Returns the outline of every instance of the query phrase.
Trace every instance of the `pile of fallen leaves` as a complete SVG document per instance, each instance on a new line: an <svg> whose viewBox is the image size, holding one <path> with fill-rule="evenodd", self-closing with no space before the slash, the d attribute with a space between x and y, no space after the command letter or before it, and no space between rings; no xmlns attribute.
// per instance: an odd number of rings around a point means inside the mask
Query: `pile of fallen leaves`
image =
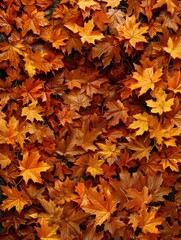
<svg viewBox="0 0 181 240"><path fill-rule="evenodd" d="M67 240L109 240L152 239L175 240L181 237L180 224L181 214L180 210L181 190L179 166L181 166L181 43L181 2L177 0L104 0L0 0L0 164L1 204L0 209L1 227L0 240L34 240L38 239Z"/></svg>

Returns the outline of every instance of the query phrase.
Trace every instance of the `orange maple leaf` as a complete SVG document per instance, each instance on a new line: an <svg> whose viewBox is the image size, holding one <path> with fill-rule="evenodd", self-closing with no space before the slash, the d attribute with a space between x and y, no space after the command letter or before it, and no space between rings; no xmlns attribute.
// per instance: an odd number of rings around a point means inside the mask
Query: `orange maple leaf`
<svg viewBox="0 0 181 240"><path fill-rule="evenodd" d="M132 83L130 86L131 90L134 90L138 88L141 88L139 95L141 95L145 93L150 89L154 90L155 84L156 83L161 80L162 73L162 69L158 69L155 71L154 72L153 67L149 68L147 68L143 69L143 72L133 72L133 78L137 80L137 83Z"/></svg>
<svg viewBox="0 0 181 240"><path fill-rule="evenodd" d="M81 39L82 43L85 43L86 42L94 44L96 40L100 40L105 37L104 36L101 32L102 31L98 30L93 31L94 26L94 22L92 18L91 20L90 20L86 23L85 21L84 26L85 27L78 26L78 30L80 37L81 35Z"/></svg>
<svg viewBox="0 0 181 240"><path fill-rule="evenodd" d="M34 182L42 183L43 182L40 174L42 172L44 172L51 168L51 166L47 164L47 163L43 161L39 161L40 156L38 152L29 152L31 153L26 152L23 156L23 160L21 161L19 161L19 168L21 171L20 175L24 177L23 178L26 184L27 184L30 179Z"/></svg>
<svg viewBox="0 0 181 240"><path fill-rule="evenodd" d="M63 97L65 101L65 103L71 104L70 105L70 110L74 109L76 110L80 110L81 107L85 107L83 108L90 106L90 104L91 98L87 96L85 92L82 93L81 90L75 89L76 90L71 90L69 94L67 95L63 95Z"/></svg>
<svg viewBox="0 0 181 240"><path fill-rule="evenodd" d="M148 27L140 27L140 23L138 22L136 22L136 18L133 14L131 17L126 16L126 21L124 25L119 24L117 27L118 33L118 34L116 37L121 41L125 39L127 39L131 45L132 46L135 48L136 47L136 43L143 42L148 42L143 34L147 33Z"/></svg>
<svg viewBox="0 0 181 240"><path fill-rule="evenodd" d="M120 0L113 0L115 1L111 0L104 0L102 1L107 3L106 6L108 7L115 8L119 6L120 2Z"/></svg>
<svg viewBox="0 0 181 240"><path fill-rule="evenodd" d="M80 146L86 151L90 150L95 151L97 148L94 142L101 133L102 132L100 128L94 128L90 129L90 123L88 119L86 119L86 120L82 122L82 128L76 128L74 133L76 137L75 144L78 146Z"/></svg>
<svg viewBox="0 0 181 240"><path fill-rule="evenodd" d="M108 41L106 41L98 42L92 49L92 57L93 59L97 57L100 59L101 57L104 68L108 66L111 62L113 59L115 63L121 62L120 61L121 58L119 52L120 52L120 48L116 41L113 39L109 39L108 37Z"/></svg>
<svg viewBox="0 0 181 240"><path fill-rule="evenodd" d="M20 41L17 41L9 43L5 43L0 47L0 51L1 49L2 53L0 53L0 62L8 60L10 62L10 66L15 66L13 67L17 68L20 61L20 56L25 56L26 51L25 53L26 48L24 44L23 45L22 40L18 40Z"/></svg>
<svg viewBox="0 0 181 240"><path fill-rule="evenodd" d="M105 144L99 143L97 143L97 146L103 151L98 151L98 154L102 157L104 158L102 159L107 159L107 162L111 165L115 162L120 154L120 150L117 148L116 144L113 144L110 140L106 139Z"/></svg>
<svg viewBox="0 0 181 240"><path fill-rule="evenodd" d="M24 197L22 196L22 192L17 190L18 189L13 187L12 189L7 186L3 186L1 187L3 191L4 196L5 195L9 197L8 198L4 200L0 208L3 210L9 209L7 210L9 210L14 207L15 207L19 214L20 214L24 207L24 206L28 204L28 203Z"/></svg>
<svg viewBox="0 0 181 240"><path fill-rule="evenodd" d="M170 77L168 75L168 89L173 91L175 93L181 93L181 74L179 71L175 73L174 71L174 76Z"/></svg>
<svg viewBox="0 0 181 240"><path fill-rule="evenodd" d="M140 160L145 157L148 159L149 159L149 156L152 149L152 146L149 146L150 142L150 140L148 136L146 140L145 139L145 138L138 137L134 139L130 139L130 141L129 142L124 144L129 149L135 151L135 153L133 153L130 159L130 160L135 159L140 159Z"/></svg>
<svg viewBox="0 0 181 240"><path fill-rule="evenodd" d="M105 113L104 115L109 122L109 128L110 126L114 126L120 123L119 122L121 119L125 124L128 118L128 108L124 106L124 104L119 100L116 101L114 101L106 104L106 106L108 109Z"/></svg>
<svg viewBox="0 0 181 240"><path fill-rule="evenodd" d="M32 102L37 100L37 99L42 97L43 81L39 80L35 80L34 78L29 78L22 84L21 89L21 95L23 98L23 103L25 104L29 102L29 101L33 101Z"/></svg>
<svg viewBox="0 0 181 240"><path fill-rule="evenodd" d="M38 237L42 240L60 240L60 235L56 232L58 232L59 226L54 224L50 226L47 221L43 218L42 218L40 223L40 227L35 227L36 230L38 234Z"/></svg>
<svg viewBox="0 0 181 240"><path fill-rule="evenodd" d="M171 37L169 37L167 45L168 43L168 46L167 47L163 47L164 50L170 54L170 55L173 59L177 58L181 59L181 38L177 38L173 40Z"/></svg>
<svg viewBox="0 0 181 240"><path fill-rule="evenodd" d="M100 193L98 192L96 186L95 188L85 189L82 191L82 193L80 188L77 188L78 192L79 195L81 199L81 203L80 206L85 212L95 216L95 226L98 225L100 225L105 222L105 221L110 219L112 213L116 210L116 206L117 202L113 197L109 190L107 190L103 193Z"/></svg>
<svg viewBox="0 0 181 240"><path fill-rule="evenodd" d="M22 35L24 36L26 35L28 31L32 30L33 33L39 35L40 33L41 27L46 26L50 23L49 22L47 18L45 18L46 12L42 12L35 8L26 8L26 12L23 12L23 14L21 18L23 24L22 29Z"/></svg>
<svg viewBox="0 0 181 240"><path fill-rule="evenodd" d="M8 124L5 119L0 119L0 144L6 143L7 144L15 144L16 141L18 136L18 127L19 121L13 116L12 116L9 121Z"/></svg>
<svg viewBox="0 0 181 240"><path fill-rule="evenodd" d="M174 0L157 0L157 2L153 5L153 9L162 7L165 3L167 6L167 10L172 14L173 14L177 7L177 2Z"/></svg>
<svg viewBox="0 0 181 240"><path fill-rule="evenodd" d="M96 1L92 0L78 0L78 4L79 8L85 11L86 7L89 8L93 6L98 5L98 3Z"/></svg>
<svg viewBox="0 0 181 240"><path fill-rule="evenodd" d="M34 122L34 120L41 121L43 121L43 119L40 113L43 110L41 106L37 106L38 102L36 101L31 102L33 103L28 104L28 106L27 107L23 107L22 110L21 116L25 116L27 120L31 120L29 121Z"/></svg>
<svg viewBox="0 0 181 240"><path fill-rule="evenodd" d="M152 196L148 194L149 189L145 186L144 186L141 192L137 191L135 188L131 188L127 190L127 196L132 199L134 199L129 201L130 202L125 203L125 207L129 209L134 208L136 210L142 211L144 206L146 205L144 204L149 204L152 200Z"/></svg>

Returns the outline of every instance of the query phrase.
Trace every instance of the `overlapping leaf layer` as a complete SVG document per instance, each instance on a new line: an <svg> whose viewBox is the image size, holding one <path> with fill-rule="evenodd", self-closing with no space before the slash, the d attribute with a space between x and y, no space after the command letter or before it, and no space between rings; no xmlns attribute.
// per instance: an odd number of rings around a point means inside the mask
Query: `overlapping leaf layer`
<svg viewBox="0 0 181 240"><path fill-rule="evenodd" d="M1 240L61 240L110 240L151 239L176 240L181 237L180 224L180 212L181 187L180 182L181 150L181 30L181 2L177 0L77 0L0 0L0 139L1 213Z"/></svg>

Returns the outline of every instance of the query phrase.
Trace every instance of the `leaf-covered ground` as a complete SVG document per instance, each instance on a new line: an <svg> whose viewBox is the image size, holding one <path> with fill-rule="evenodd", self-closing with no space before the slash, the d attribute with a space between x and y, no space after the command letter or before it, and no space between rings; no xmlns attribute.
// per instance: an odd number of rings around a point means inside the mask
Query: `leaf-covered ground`
<svg viewBox="0 0 181 240"><path fill-rule="evenodd" d="M148 240L176 240L181 238L181 201L180 167L181 163L181 35L181 2L177 0L55 0L0 0L0 7L0 167L1 201L0 210L1 227L0 240L114 240L129 240L133 239Z"/></svg>

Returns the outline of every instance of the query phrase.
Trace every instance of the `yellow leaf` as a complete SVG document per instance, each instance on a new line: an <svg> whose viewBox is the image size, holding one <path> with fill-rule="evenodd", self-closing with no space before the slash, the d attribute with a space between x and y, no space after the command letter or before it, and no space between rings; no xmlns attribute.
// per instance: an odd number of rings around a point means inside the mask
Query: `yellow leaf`
<svg viewBox="0 0 181 240"><path fill-rule="evenodd" d="M3 186L1 187L3 191L4 196L5 195L9 197L8 198L4 200L2 204L1 205L1 209L4 210L8 209L9 210L14 207L15 207L19 214L20 214L20 213L26 204L28 204L28 203L22 195L20 191L17 190L17 188L13 188L11 189L7 186Z"/></svg>
<svg viewBox="0 0 181 240"><path fill-rule="evenodd" d="M148 120L149 122L149 115L145 112L142 114L140 113L133 116L136 120L137 121L134 121L131 125L130 123L129 128L134 129L139 129L136 132L136 136L141 135L146 131L148 131L149 127Z"/></svg>
<svg viewBox="0 0 181 240"><path fill-rule="evenodd" d="M168 167L173 171L179 172L178 162L179 163L181 163L181 160L180 159L172 158L173 159L169 158L163 158L161 159L161 163L162 165L164 170Z"/></svg>
<svg viewBox="0 0 181 240"><path fill-rule="evenodd" d="M41 110L42 112L42 108L41 106L37 106L38 102L36 101L34 101L26 107L23 107L21 116L26 116L26 119L31 121L32 123L34 120L34 119L38 121L43 121L43 119L40 114Z"/></svg>
<svg viewBox="0 0 181 240"><path fill-rule="evenodd" d="M14 145L16 143L18 135L18 128L19 122L13 115L9 120L8 124L4 119L0 119L0 144L5 144L3 143L10 144Z"/></svg>
<svg viewBox="0 0 181 240"><path fill-rule="evenodd" d="M102 1L107 2L106 7L108 7L115 8L119 6L120 2L120 0L104 0Z"/></svg>
<svg viewBox="0 0 181 240"><path fill-rule="evenodd" d="M125 25L119 24L117 28L118 32L117 38L121 40L121 41L125 39L129 40L130 43L135 49L136 43L143 42L147 42L146 38L142 35L146 33L147 33L148 27L140 27L140 23L138 22L137 24L136 19L134 15L130 17L127 16L126 19Z"/></svg>
<svg viewBox="0 0 181 240"><path fill-rule="evenodd" d="M106 139L105 144L99 143L97 143L97 146L103 151L98 151L98 154L105 159L107 159L108 163L111 165L116 161L118 156L120 155L120 151L117 149L116 144L113 144L110 140Z"/></svg>
<svg viewBox="0 0 181 240"><path fill-rule="evenodd" d="M78 4L79 8L85 11L86 7L90 8L90 7L99 4L93 0L78 0Z"/></svg>
<svg viewBox="0 0 181 240"><path fill-rule="evenodd" d="M155 84L156 82L160 81L160 77L162 76L162 69L158 69L155 71L154 72L153 67L149 68L145 68L142 73L138 72L134 72L133 74L133 78L137 80L137 83L134 83L130 85L131 90L138 89L136 88L141 88L139 95L141 95L145 93L150 89L154 90Z"/></svg>
<svg viewBox="0 0 181 240"><path fill-rule="evenodd" d="M162 218L161 217L157 217L155 216L157 212L157 210L153 209L151 209L150 212L146 212L146 210L144 211L143 218L143 224L139 224L142 225L142 232L146 234L149 233L153 233L158 234L159 232L158 228L155 226L160 225L161 225L162 221Z"/></svg>
<svg viewBox="0 0 181 240"><path fill-rule="evenodd" d="M167 45L169 46L167 47L162 48L167 52L170 53L171 57L175 59L176 58L177 58L181 59L181 38L176 38L173 42L172 38L169 37Z"/></svg>
<svg viewBox="0 0 181 240"><path fill-rule="evenodd" d="M32 152L30 153L26 152L23 156L23 160L21 161L19 161L19 168L21 171L20 175L24 177L23 178L26 184L27 184L30 179L34 182L42 183L42 181L40 173L43 172L44 172L51 168L52 167L45 162L43 161L38 161L40 157L39 153L37 152Z"/></svg>
<svg viewBox="0 0 181 240"><path fill-rule="evenodd" d="M102 170L101 166L104 162L104 160L100 160L99 161L98 156L97 153L94 157L90 157L88 164L90 166L87 168L87 172L91 172L90 173L94 178L96 175L100 175L103 174L103 168Z"/></svg>
<svg viewBox="0 0 181 240"><path fill-rule="evenodd" d="M104 36L101 32L102 31L98 30L93 31L94 26L94 22L93 19L90 20L86 23L85 21L84 26L85 27L78 26L79 36L80 34L82 43L85 43L86 42L94 44L96 40L100 40L105 37Z"/></svg>
<svg viewBox="0 0 181 240"><path fill-rule="evenodd" d="M146 101L147 105L148 106L152 108L151 111L153 113L159 113L160 115L164 112L167 112L171 110L171 106L172 106L174 102L174 98L172 98L168 100L166 100L167 96L167 94L162 90L164 89L160 88L159 89L155 94L156 101L152 100L153 99L149 100Z"/></svg>
<svg viewBox="0 0 181 240"><path fill-rule="evenodd" d="M11 160L8 156L8 155L3 154L5 153L0 153L0 164L2 169L7 167L11 162Z"/></svg>
<svg viewBox="0 0 181 240"><path fill-rule="evenodd" d="M60 236L57 232L59 228L59 226L55 225L56 224L49 226L49 225L47 221L43 218L42 218L40 222L41 227L35 227L36 230L38 234L38 236L40 239L41 240L61 240L60 237Z"/></svg>
<svg viewBox="0 0 181 240"><path fill-rule="evenodd" d="M28 59L30 58L26 55L24 59L25 63L25 69L28 73L29 76L32 77L36 74L36 68L34 62L30 59Z"/></svg>

